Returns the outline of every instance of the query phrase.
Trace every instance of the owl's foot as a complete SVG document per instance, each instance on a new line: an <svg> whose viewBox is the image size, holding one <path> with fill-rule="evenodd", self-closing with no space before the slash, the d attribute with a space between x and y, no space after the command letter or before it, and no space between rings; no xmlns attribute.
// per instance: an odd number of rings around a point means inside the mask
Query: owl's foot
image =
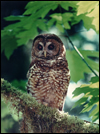
<svg viewBox="0 0 100 134"><path fill-rule="evenodd" d="M48 103L47 102L43 102L42 101L43 105L48 106Z"/></svg>

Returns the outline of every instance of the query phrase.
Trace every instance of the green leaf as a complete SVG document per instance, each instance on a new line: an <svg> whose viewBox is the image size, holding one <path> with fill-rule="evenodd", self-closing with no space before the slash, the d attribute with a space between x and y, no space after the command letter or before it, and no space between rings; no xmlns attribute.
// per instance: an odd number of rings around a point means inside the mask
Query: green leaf
<svg viewBox="0 0 100 134"><path fill-rule="evenodd" d="M76 3L77 5L78 1L62 1L60 4L62 8L66 9L64 10L69 10L69 7L76 8L77 7Z"/></svg>
<svg viewBox="0 0 100 134"><path fill-rule="evenodd" d="M92 14L88 14L90 16L86 16L87 14L86 14L87 12L83 14L76 16L76 10L78 5L75 5L79 2L77 1L41 1L37 2L39 1L32 2L34 1L30 1L26 6L25 8L26 10L23 15L19 16L9 16L5 18L5 20L10 21L16 21L18 20L19 22L9 25L3 29L7 32L10 31L14 32L13 33L13 36L16 38L17 46L19 46L27 43L29 39L34 39L32 38L38 34L37 29L38 28L44 31L44 30L47 31L47 27L50 28L54 23L56 21L55 25L63 34L64 32L64 28L66 29L70 29L69 21L74 24L79 22L82 18L84 22L84 25L88 30L91 26L91 28L96 29L96 28L93 23L91 25L90 22L94 20L92 19L95 18L90 15ZM72 8L71 12L69 11L62 13L55 13L50 15L48 14L50 10L55 10L58 6L60 9L60 6L66 10L66 9L69 10L69 7L73 7ZM1 51L5 50L4 51L7 57L9 58L11 54L12 54L14 49L17 47L13 46L12 44L12 50L11 49L9 53L9 48L3 48L7 46L2 42L4 47L2 47ZM98 70L98 65L96 69L96 64L92 64L94 63L92 60L90 64L97 70ZM88 13L92 13L93 10L93 14L96 15L95 12L95 5L94 8ZM47 18L48 16L51 17L51 20L47 21L47 19L42 19L46 16ZM82 78L83 77L83 73L81 73ZM76 78L77 81L80 78ZM6 42L7 43L5 40L2 41ZM9 43L11 42L7 40ZM5 34L6 36L8 35L6 34ZM72 68L71 71L72 73ZM87 70L86 72L88 72ZM73 80L73 77L72 78Z"/></svg>
<svg viewBox="0 0 100 134"><path fill-rule="evenodd" d="M92 23L94 25L97 32L99 31L99 5L90 13L86 15L89 17L94 17Z"/></svg>
<svg viewBox="0 0 100 134"><path fill-rule="evenodd" d="M28 43L29 39L28 37L26 38L21 38L17 40L17 42L18 46L25 45Z"/></svg>
<svg viewBox="0 0 100 134"><path fill-rule="evenodd" d="M36 26L33 27L30 29L26 31L21 32L15 36L20 39L17 40L18 46L25 45L27 44L30 39L34 39L34 38L38 33ZM33 24L35 25L35 23Z"/></svg>
<svg viewBox="0 0 100 134"><path fill-rule="evenodd" d="M62 19L61 13L55 13L49 16L53 18L54 18L54 19L60 23L61 23Z"/></svg>
<svg viewBox="0 0 100 134"><path fill-rule="evenodd" d="M32 7L35 5L36 7L37 3L34 1L32 1L28 2L28 3L25 7L25 9ZM34 4L36 3L36 5Z"/></svg>
<svg viewBox="0 0 100 134"><path fill-rule="evenodd" d="M51 25L52 27L55 21L55 19L50 19L47 23L48 29L49 27L50 29Z"/></svg>
<svg viewBox="0 0 100 134"><path fill-rule="evenodd" d="M85 105L85 107L81 112L81 113L88 112L92 109L95 104L90 102L89 103Z"/></svg>
<svg viewBox="0 0 100 134"><path fill-rule="evenodd" d="M100 2L96 1L81 1L76 4L79 6L77 10L78 10L77 15L83 14L87 12L89 13L91 10L95 8L95 6Z"/></svg>
<svg viewBox="0 0 100 134"><path fill-rule="evenodd" d="M12 55L14 50L15 50L18 46L17 46L17 42L16 41L17 40L16 37L12 34L12 31L10 31L8 32L9 34L7 34L5 33L5 35L4 36L2 36L2 38L1 38L1 52L3 52L4 51L5 55L7 58L9 60L10 57ZM6 32L6 31L5 31ZM2 33L1 34L2 34Z"/></svg>
<svg viewBox="0 0 100 134"><path fill-rule="evenodd" d="M98 114L99 110L99 105L97 105L97 107L90 113L89 117L94 116L96 114Z"/></svg>
<svg viewBox="0 0 100 134"><path fill-rule="evenodd" d="M9 31L10 30L11 31L12 30L14 35L18 34L19 32L25 30L24 26L30 23L27 23L28 19L27 17L22 17L24 18L20 20L22 21L6 26L4 29L4 30ZM30 20L29 22L31 22ZM30 18L29 17L29 19L30 19Z"/></svg>
<svg viewBox="0 0 100 134"><path fill-rule="evenodd" d="M69 70L70 68L71 80L75 81L73 82L77 82L77 81L84 78L84 72L87 73L92 73L92 72L82 60L80 56L77 54L75 50L69 51L71 50L66 50L66 59L68 60ZM93 57L97 57L99 56L99 52L86 50L79 50L84 57L87 62L92 68L94 70L99 71L99 64L87 57L89 56Z"/></svg>
<svg viewBox="0 0 100 134"><path fill-rule="evenodd" d="M86 94L88 90L89 93L89 87L88 89L87 84L85 84L81 86L81 89L80 87L75 89L73 92L74 96L72 97L75 97L83 93ZM91 90L91 89L90 88L90 90Z"/></svg>
<svg viewBox="0 0 100 134"><path fill-rule="evenodd" d="M56 9L58 5L57 6L56 1L50 2L52 1L45 1L41 2L40 0L39 5L37 1L36 0L33 4L33 2L29 2L26 7L27 10L25 11L23 15L34 14L36 16L44 18L50 10L55 10ZM33 6L31 6L32 3Z"/></svg>
<svg viewBox="0 0 100 134"><path fill-rule="evenodd" d="M58 5L53 3L52 3L48 5L47 5L41 9L43 10L41 14L41 17L44 18L50 10L55 10L56 9Z"/></svg>
<svg viewBox="0 0 100 134"><path fill-rule="evenodd" d="M64 1L62 2L61 2L60 6L66 10L70 10L69 9L70 4L67 4L70 2L66 1L68 2Z"/></svg>
<svg viewBox="0 0 100 134"><path fill-rule="evenodd" d="M62 25L58 23L56 23L56 27L63 33L64 33L64 29Z"/></svg>
<svg viewBox="0 0 100 134"><path fill-rule="evenodd" d="M67 18L66 13L62 15L61 15L61 13L54 13L54 14L50 15L50 17L52 17L53 19L55 19L56 22L56 26L62 33L64 33L64 27L67 29L70 29L69 23L69 24L67 19L64 19L64 23L63 23L62 17L66 16ZM64 24L64 27L63 27L62 23ZM69 16L72 16L68 14ZM69 17L70 18L70 17ZM70 19L69 20L70 20Z"/></svg>
<svg viewBox="0 0 100 134"><path fill-rule="evenodd" d="M73 14L71 13L63 13L62 15L62 19L64 26L65 29L70 29L71 28L68 22L69 21L71 21L73 16Z"/></svg>
<svg viewBox="0 0 100 134"><path fill-rule="evenodd" d="M94 83L98 82L98 77L92 77L90 81L90 82Z"/></svg>
<svg viewBox="0 0 100 134"><path fill-rule="evenodd" d="M22 20L24 16L22 15L18 16L14 16L13 15L3 18L7 21L13 21Z"/></svg>
<svg viewBox="0 0 100 134"><path fill-rule="evenodd" d="M99 1L81 1L78 3L76 4L79 5L78 9L77 10L77 14L78 16L82 14L82 17L81 15L79 18L81 17L81 19L83 19L84 23L86 28L89 29L93 27L94 31L95 29L98 34L99 30ZM85 17L82 18L83 15L84 16L84 15L90 17L86 19L86 17ZM88 23L88 26L85 24ZM91 21L93 23L90 23ZM89 25L90 24L90 27Z"/></svg>
<svg viewBox="0 0 100 134"><path fill-rule="evenodd" d="M80 51L87 62L91 67L93 69L99 72L99 65L98 67L99 64L94 61L93 60L89 58L89 56L94 57L98 57L99 59L99 52L95 51L87 51L89 50L85 51L81 51L80 49ZM89 69L89 71L90 71L90 70Z"/></svg>
<svg viewBox="0 0 100 134"><path fill-rule="evenodd" d="M21 27L20 22L18 22L13 24L12 24L5 27L4 30L15 30L19 28L17 27Z"/></svg>
<svg viewBox="0 0 100 134"><path fill-rule="evenodd" d="M81 94L82 93L84 93L84 96L77 101L73 107L78 106L76 105L84 104L86 102L86 98L88 99L89 97L89 103L86 104L85 107L81 112L81 113L85 112L89 112L93 107L95 105L96 105L98 106L94 109L92 111L89 116L91 117L92 115L92 120L94 121L99 118L99 78L97 77L92 77L90 81L90 84L85 84L84 86L84 84L77 88L73 91L74 96L72 97L75 97Z"/></svg>
<svg viewBox="0 0 100 134"><path fill-rule="evenodd" d="M29 1L25 8L26 9L28 9L22 14L25 15L26 15L34 13L38 10L44 6L44 2L40 1L39 2L37 1L33 1L35 2L30 1L30 3Z"/></svg>
<svg viewBox="0 0 100 134"><path fill-rule="evenodd" d="M63 25L64 23L64 28L66 29L70 29L71 28L68 22L64 22Z"/></svg>
<svg viewBox="0 0 100 134"><path fill-rule="evenodd" d="M46 25L44 21L46 20L43 19L38 19L37 22L37 27L38 27L43 31L47 31L47 29Z"/></svg>
<svg viewBox="0 0 100 134"><path fill-rule="evenodd" d="M91 23L89 23L93 21L93 17L89 17L85 14L81 14L78 16L77 17L75 13L72 15L74 15L73 20L71 23L71 25L73 25L79 23L82 19L83 21L84 27L88 30L91 28L95 30L96 30L94 25Z"/></svg>
<svg viewBox="0 0 100 134"><path fill-rule="evenodd" d="M55 1L33 1L35 2L31 1L29 2L28 3L25 8L25 9L34 8L32 9L36 8L37 10L41 8L46 6L47 5L58 3Z"/></svg>
<svg viewBox="0 0 100 134"><path fill-rule="evenodd" d="M73 19L71 19L73 16L73 14L68 12L67 13L63 13L62 16L63 18L63 22L67 21L71 21Z"/></svg>
<svg viewBox="0 0 100 134"><path fill-rule="evenodd" d="M89 98L85 97L80 99L76 102L75 103L72 108L72 109L76 107L77 106L79 106L83 104L87 101L87 100Z"/></svg>
<svg viewBox="0 0 100 134"><path fill-rule="evenodd" d="M92 118L92 121L95 122L97 120L99 120L97 114L95 117L95 114ZM98 112L98 114L99 114L99 113Z"/></svg>

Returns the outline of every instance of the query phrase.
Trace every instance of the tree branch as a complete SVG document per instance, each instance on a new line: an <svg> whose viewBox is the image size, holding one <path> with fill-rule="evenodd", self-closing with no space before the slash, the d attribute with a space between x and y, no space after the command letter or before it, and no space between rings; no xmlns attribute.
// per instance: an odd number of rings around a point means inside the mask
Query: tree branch
<svg viewBox="0 0 100 134"><path fill-rule="evenodd" d="M34 132L35 133L39 133L37 132L44 133L61 133L65 132L70 133L99 133L99 126L92 123L87 123L84 121L75 116L72 116L67 113L61 112L60 113L57 109L53 109L49 107L43 105L37 102L34 97L32 97L28 94L26 94L22 92L18 89L12 86L10 83L3 79L1 79L1 93L2 97L6 103L9 102L12 104L10 105L12 108L16 108L17 114L19 114L19 112L22 112L23 118L23 120L20 125L21 125L20 131L26 133Z"/></svg>

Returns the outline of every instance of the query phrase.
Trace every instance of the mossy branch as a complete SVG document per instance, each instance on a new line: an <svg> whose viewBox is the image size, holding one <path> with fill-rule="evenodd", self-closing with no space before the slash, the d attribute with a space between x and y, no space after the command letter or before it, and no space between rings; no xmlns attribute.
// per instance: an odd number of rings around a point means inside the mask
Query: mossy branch
<svg viewBox="0 0 100 134"><path fill-rule="evenodd" d="M23 118L23 120L20 125L21 125L20 131L26 133L34 132L47 133L85 133L99 133L99 126L92 123L87 123L84 121L75 116L71 116L67 113L59 112L57 109L53 109L49 107L43 105L37 102L34 97L32 97L28 94L26 94L22 92L18 89L12 86L10 83L3 79L1 79L1 94L6 103L9 102L11 103L11 107L16 108L17 113L22 112Z"/></svg>

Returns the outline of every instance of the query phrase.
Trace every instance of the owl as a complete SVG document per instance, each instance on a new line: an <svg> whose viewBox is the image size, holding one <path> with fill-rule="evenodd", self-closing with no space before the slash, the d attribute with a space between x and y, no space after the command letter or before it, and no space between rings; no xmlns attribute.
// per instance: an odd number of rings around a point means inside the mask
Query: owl
<svg viewBox="0 0 100 134"><path fill-rule="evenodd" d="M64 100L66 96L70 78L70 73L68 67L68 63L65 57L66 52L63 43L59 37L54 34L41 34L37 36L36 36L33 41L31 55L32 61L29 68L27 75L28 81L27 86L27 90L29 94L30 92L32 96L35 97L38 102L50 107L60 109L58 110L62 110L64 102Z"/></svg>

